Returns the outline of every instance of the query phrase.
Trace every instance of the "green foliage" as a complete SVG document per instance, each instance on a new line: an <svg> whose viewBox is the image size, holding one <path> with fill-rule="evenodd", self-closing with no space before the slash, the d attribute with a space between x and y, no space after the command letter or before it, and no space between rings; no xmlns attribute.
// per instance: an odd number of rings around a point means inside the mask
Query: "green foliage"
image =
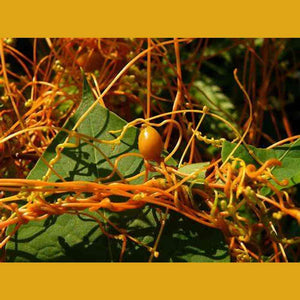
<svg viewBox="0 0 300 300"><path fill-rule="evenodd" d="M249 148L258 159L262 162L264 162L272 158L278 159L283 164L280 166L276 166L271 169L274 176L279 180L288 179L289 181L289 185L284 187L277 184L271 179L271 182L276 188L281 189L293 186L300 183L300 139L296 140L296 141L279 146L273 149L266 149L258 148L248 145ZM233 157L240 158L244 160L246 164L254 164L257 168L259 165L255 160L249 153L245 146L241 144L236 150L233 155ZM224 161L228 156L234 148L236 144L225 141L222 148L222 160ZM266 194L270 191L265 187L262 192Z"/></svg>
<svg viewBox="0 0 300 300"><path fill-rule="evenodd" d="M202 104L208 106L212 110L216 111L223 117L230 119L236 119L236 112L235 108L233 104L230 100L222 91L219 86L215 85L212 79L205 77L204 79L194 82L192 91L196 97L197 100Z"/></svg>
<svg viewBox="0 0 300 300"><path fill-rule="evenodd" d="M95 221L85 216L65 215L53 216L44 221L34 221L22 226L17 233L6 246L7 261L100 261L104 262L113 261L118 261L121 248L121 241L109 239L104 235ZM207 228L176 213L170 213L157 250L161 253L156 261L212 261L229 261L229 255L222 234L217 230ZM75 148L64 148L60 159L53 168L66 180L80 180L93 181L100 177L104 177L111 173L112 167L101 154L81 139L79 146ZM143 208L117 213L102 211L104 215L121 228L126 228L129 234L146 244L152 246L157 236L160 226L159 213L155 207L146 206ZM122 129L126 122L113 113L98 105L88 115L78 128L76 132L93 137L107 140L116 138L108 131ZM115 146L90 141L100 147L102 152L113 162L120 154L138 151L137 146L138 128L131 127L126 133L120 144ZM136 157L126 157L119 162L118 169L124 177L131 177L143 170L143 160ZM77 121L95 100L87 84L85 84L82 102L75 114L69 119L64 128L71 130ZM128 240L124 261L147 261L150 255L146 249ZM43 158L49 161L55 156L55 147L66 139L67 133L60 131L44 153ZM27 179L41 179L45 174L48 168L40 158ZM118 233L105 223L104 228L111 233ZM52 173L49 181L59 181L58 177ZM109 181L119 180L117 175ZM54 200L52 195L48 201ZM113 201L123 201L117 198ZM71 142L76 142L72 137ZM9 231L14 228L10 226Z"/></svg>
<svg viewBox="0 0 300 300"><path fill-rule="evenodd" d="M194 82L191 87L190 92L191 94L198 103L204 106L204 105L208 107L210 111L215 113L234 124L236 123L237 119L237 111L234 104L228 96L222 91L220 87L216 85L212 79L202 75L202 79ZM216 137L224 137L224 133L231 137L230 133L231 131L225 123L219 120L215 119L212 120L210 117L206 117L204 124L205 129L209 135Z"/></svg>

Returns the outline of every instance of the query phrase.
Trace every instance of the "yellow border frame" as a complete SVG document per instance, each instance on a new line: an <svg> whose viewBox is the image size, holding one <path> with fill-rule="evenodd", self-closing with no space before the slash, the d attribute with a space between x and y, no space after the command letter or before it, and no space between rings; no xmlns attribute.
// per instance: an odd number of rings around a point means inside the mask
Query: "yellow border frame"
<svg viewBox="0 0 300 300"><path fill-rule="evenodd" d="M290 295L291 299L297 299L297 295L299 268L299 264L236 264L192 263L150 264L142 263L118 264L102 263L98 264L76 263L44 263L30 264L13 263L11 264L1 264L1 299L8 299L78 299L189 299L287 299Z"/></svg>
<svg viewBox="0 0 300 300"><path fill-rule="evenodd" d="M212 1L190 0L153 0L149 1L131 0L98 1L94 0L77 1L63 0L53 0L46 2L38 0L16 0L12 1L2 0L0 7L0 36L15 37L129 37L171 37L175 36L180 37L300 37L299 22L299 2L288 0L283 1L257 0L248 1L234 0L216 0Z"/></svg>
<svg viewBox="0 0 300 300"><path fill-rule="evenodd" d="M135 0L93 1L86 0L81 2L61 0L53 0L46 3L41 1L2 1L0 7L0 37L143 37L147 36L160 37L300 37L300 30L298 22L299 3L287 0L282 2L256 0L250 2L233 0L221 1L177 1L155 0L144 2ZM43 298L60 299L121 299L125 298L138 299L240 299L246 298L259 299L284 299L288 297L297 297L299 264L209 264L205 263L195 264L97 264L67 263L61 264L53 263L21 264L0 264L1 288L0 297L12 299L39 299Z"/></svg>

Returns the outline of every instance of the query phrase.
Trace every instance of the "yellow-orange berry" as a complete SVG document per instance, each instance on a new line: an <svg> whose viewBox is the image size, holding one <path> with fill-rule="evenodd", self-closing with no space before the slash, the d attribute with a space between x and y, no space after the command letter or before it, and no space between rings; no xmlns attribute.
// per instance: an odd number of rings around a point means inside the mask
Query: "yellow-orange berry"
<svg viewBox="0 0 300 300"><path fill-rule="evenodd" d="M138 147L140 152L146 160L148 160L159 161L160 159L163 148L163 143L160 135L157 130L150 126L145 126L141 131L139 135L138 142Z"/></svg>
<svg viewBox="0 0 300 300"><path fill-rule="evenodd" d="M83 68L85 72L92 72L101 68L103 62L103 58L99 52L94 51L91 54L87 52L79 56L80 57L76 60L77 64Z"/></svg>

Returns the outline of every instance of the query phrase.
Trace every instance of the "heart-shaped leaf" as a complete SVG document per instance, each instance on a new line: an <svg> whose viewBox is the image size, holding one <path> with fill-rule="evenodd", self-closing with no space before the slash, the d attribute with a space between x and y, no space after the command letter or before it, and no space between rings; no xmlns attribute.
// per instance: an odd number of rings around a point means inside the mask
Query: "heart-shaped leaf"
<svg viewBox="0 0 300 300"><path fill-rule="evenodd" d="M64 214L60 216L53 216L44 221L33 221L21 227L16 234L6 246L7 261L118 261L122 245L121 241L109 239L104 235L95 221L90 218ZM160 254L157 261L229 261L228 251L221 233L217 230L207 228L176 213L170 213L167 219L166 226L158 247ZM81 180L92 181L97 178L106 176L111 172L112 167L101 154L84 141L80 141L79 146L75 148L64 148L60 160L54 165L54 169L66 180ZM145 244L152 246L158 234L160 227L159 213L155 207L146 206L141 209L130 210L120 213L102 212L109 219L120 227L125 228L129 234ZM110 111L97 104L78 128L77 132L96 138L109 140L116 138L108 131L122 129L126 122ZM113 146L94 142L109 159L113 162L121 153L138 152L137 145L138 129L132 126L127 132L119 145ZM71 130L78 120L95 101L90 89L85 81L82 102L76 112L69 120L64 128ZM118 165L118 170L125 177L131 177L143 170L143 160L137 157L125 157ZM128 241L123 261L147 261L150 255L147 249L132 242ZM55 147L66 139L67 133L60 131L42 156L49 162L55 155ZM48 168L40 159L29 175L28 179L42 179ZM59 181L58 177L53 173L48 181ZM113 232L110 226L105 225L106 231ZM110 180L119 179L117 175Z"/></svg>

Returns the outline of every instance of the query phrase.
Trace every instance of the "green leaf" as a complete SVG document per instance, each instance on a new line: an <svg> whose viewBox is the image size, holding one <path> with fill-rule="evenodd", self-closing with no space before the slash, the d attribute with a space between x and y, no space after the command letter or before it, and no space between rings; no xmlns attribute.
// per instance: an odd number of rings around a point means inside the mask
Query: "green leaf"
<svg viewBox="0 0 300 300"><path fill-rule="evenodd" d="M276 188L281 189L293 186L300 183L300 139L293 142L285 144L272 149L268 149L256 148L249 145L249 149L253 151L254 155L262 162L264 162L272 158L278 159L283 165L272 168L272 173L278 180L289 179L289 185L284 187L277 184L271 179L271 182ZM232 156L243 159L247 164L254 164L257 168L259 165L249 153L245 146L241 144L237 149ZM236 144L225 141L222 148L222 160L225 161L228 156L234 148ZM268 193L267 189L264 189L264 194Z"/></svg>
<svg viewBox="0 0 300 300"><path fill-rule="evenodd" d="M235 107L231 99L223 93L219 86L216 85L211 78L202 75L202 80L195 81L192 86L191 91L192 95L196 98L196 100L202 104L207 106L210 110L216 112L221 116L228 120L233 121L237 120L237 115ZM221 128L228 128L221 122L219 125L219 121L214 119L214 122L211 122L210 126L215 129L217 124Z"/></svg>
<svg viewBox="0 0 300 300"><path fill-rule="evenodd" d="M98 224L90 218L64 214L60 216L53 216L44 221L34 221L22 226L17 233L6 246L7 261L78 261L118 261L122 245L121 241L107 238L99 228ZM158 250L161 254L157 261L229 261L228 251L221 233L217 230L209 229L175 213L170 213L164 232L159 243ZM54 169L66 180L81 180L92 181L97 178L107 176L111 171L111 167L98 151L81 140L79 146L75 148L65 148L62 152L61 159L54 165ZM129 234L145 244L152 246L158 234L160 227L160 220L157 208L146 206L141 209L130 210L120 213L114 213L102 210L105 216L121 228L126 229ZM107 140L116 138L109 131L123 128L126 122L113 113L98 105L88 115L78 128L78 132L89 136ZM121 154L131 152L137 152L137 138L139 132L137 128L130 128L118 146L103 144L95 144L113 161ZM139 173L143 168L143 160L136 157L126 157L120 161L118 169L124 177L129 177ZM87 84L85 82L82 101L77 111L66 124L65 128L71 130L77 121L95 100ZM147 261L150 255L148 250L128 240L123 261ZM49 162L55 156L55 147L64 141L67 136L65 132L59 132L42 156ZM28 179L41 179L45 174L48 168L40 159L29 175ZM60 181L56 175L52 174L49 181ZM106 230L111 233L117 233L109 226L105 225ZM110 181L118 179L117 175ZM112 199L115 201L123 199ZM9 230L13 229L12 225Z"/></svg>
<svg viewBox="0 0 300 300"><path fill-rule="evenodd" d="M207 162L203 162L199 163L189 164L179 168L178 171L187 175L189 175L195 172L197 172L197 175L193 178L187 181L188 183L197 184L203 184L204 182L206 170L208 166L211 163ZM185 176L178 175L180 178L184 178Z"/></svg>
<svg viewBox="0 0 300 300"><path fill-rule="evenodd" d="M160 251L160 255L157 260L163 262L165 261L182 262L230 262L227 246L220 231L204 226L182 217L175 213L170 215L164 231L164 233L160 241L158 249Z"/></svg>

